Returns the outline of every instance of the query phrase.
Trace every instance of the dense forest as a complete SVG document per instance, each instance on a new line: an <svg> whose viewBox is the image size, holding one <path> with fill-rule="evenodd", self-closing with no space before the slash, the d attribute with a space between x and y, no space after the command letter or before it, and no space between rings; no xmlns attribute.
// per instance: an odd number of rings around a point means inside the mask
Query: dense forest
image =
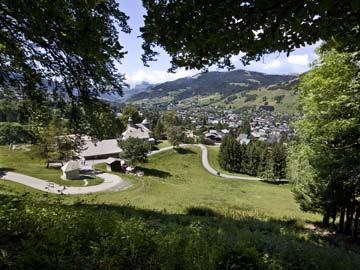
<svg viewBox="0 0 360 270"><path fill-rule="evenodd" d="M261 141L254 141L248 144L242 144L237 140L233 133L225 137L222 142L219 153L219 163L222 168L229 171L255 176L258 176L266 180L286 179L286 162L287 156L286 154L287 150L283 140L279 142L270 143Z"/></svg>

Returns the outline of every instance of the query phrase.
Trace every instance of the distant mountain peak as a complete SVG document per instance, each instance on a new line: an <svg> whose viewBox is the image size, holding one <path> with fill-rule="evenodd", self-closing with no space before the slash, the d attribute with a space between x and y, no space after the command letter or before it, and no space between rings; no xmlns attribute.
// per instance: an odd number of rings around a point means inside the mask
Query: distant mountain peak
<svg viewBox="0 0 360 270"><path fill-rule="evenodd" d="M135 87L130 88L130 90L133 89L145 89L152 85L152 84L149 83L145 81L143 81L139 83L134 86Z"/></svg>

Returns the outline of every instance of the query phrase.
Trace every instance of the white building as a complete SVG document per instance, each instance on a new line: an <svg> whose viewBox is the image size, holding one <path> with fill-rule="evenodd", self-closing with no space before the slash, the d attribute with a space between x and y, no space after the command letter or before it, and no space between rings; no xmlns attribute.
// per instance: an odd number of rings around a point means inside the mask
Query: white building
<svg viewBox="0 0 360 270"><path fill-rule="evenodd" d="M140 139L145 140L152 144L153 143L155 143L155 140L151 131L150 131L147 119L144 119L141 124L134 124L130 116L128 122L128 123L126 131L122 133L122 135L121 140L125 140L131 137Z"/></svg>

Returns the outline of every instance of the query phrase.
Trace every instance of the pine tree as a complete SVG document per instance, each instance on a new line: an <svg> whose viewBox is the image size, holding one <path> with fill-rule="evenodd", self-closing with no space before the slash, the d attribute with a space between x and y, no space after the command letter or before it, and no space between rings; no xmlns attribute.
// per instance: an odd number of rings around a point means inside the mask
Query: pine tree
<svg viewBox="0 0 360 270"><path fill-rule="evenodd" d="M156 123L156 125L154 129L154 135L157 140L163 139L165 135L165 128L163 123L161 119L158 119Z"/></svg>

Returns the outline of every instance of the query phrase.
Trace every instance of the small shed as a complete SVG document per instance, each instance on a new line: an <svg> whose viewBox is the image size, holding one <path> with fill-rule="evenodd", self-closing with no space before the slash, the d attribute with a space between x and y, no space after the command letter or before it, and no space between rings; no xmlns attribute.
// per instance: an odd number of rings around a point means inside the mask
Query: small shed
<svg viewBox="0 0 360 270"><path fill-rule="evenodd" d="M121 165L121 160L119 159L111 158L111 157L106 160L106 167L107 171L121 171L122 163Z"/></svg>
<svg viewBox="0 0 360 270"><path fill-rule="evenodd" d="M80 179L80 166L78 162L78 161L73 160L69 160L65 165L61 167L63 173L62 178L64 179L75 180Z"/></svg>

